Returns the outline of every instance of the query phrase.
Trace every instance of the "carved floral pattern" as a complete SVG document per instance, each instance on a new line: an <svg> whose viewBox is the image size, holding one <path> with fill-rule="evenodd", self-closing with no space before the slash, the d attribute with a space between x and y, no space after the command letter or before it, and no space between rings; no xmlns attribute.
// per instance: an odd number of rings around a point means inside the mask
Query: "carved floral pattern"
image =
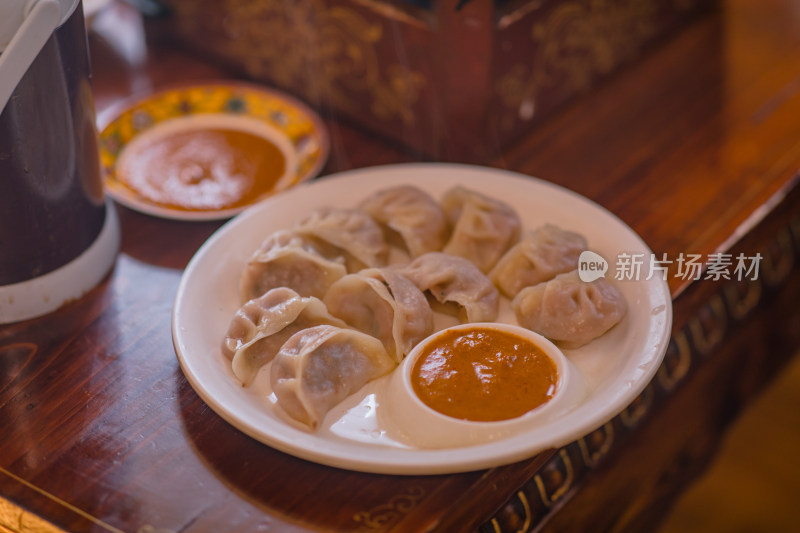
<svg viewBox="0 0 800 533"><path fill-rule="evenodd" d="M368 531L381 529L385 529L388 524L395 523L404 515L411 511L425 495L425 490L421 487L415 486L408 489L404 492L391 498L389 502L377 506L366 511L360 511L353 516L353 520L363 524L362 531Z"/></svg>
<svg viewBox="0 0 800 533"><path fill-rule="evenodd" d="M243 62L245 70L252 77L271 80L277 85L298 93L313 103L327 105L353 113L362 110L366 104L373 116L382 119L398 119L408 126L416 122L414 106L426 81L420 73L399 62L383 64L375 48L385 39L384 24L370 21L355 11L341 6L330 6L321 0L310 0L303 2L285 2L277 0L223 0L222 12L226 13L222 27L227 37L224 54ZM202 20L203 13L187 13L195 8L183 1L178 7L184 11L182 20Z"/></svg>
<svg viewBox="0 0 800 533"><path fill-rule="evenodd" d="M532 119L542 91L557 87L564 96L586 90L594 79L611 71L634 54L644 42L654 36L657 30L658 3L653 0L579 0L561 2L544 17L536 20L529 31L535 53L528 61L517 63L496 79L495 90L501 103L524 120ZM501 123L501 127L509 128L515 119L507 117Z"/></svg>

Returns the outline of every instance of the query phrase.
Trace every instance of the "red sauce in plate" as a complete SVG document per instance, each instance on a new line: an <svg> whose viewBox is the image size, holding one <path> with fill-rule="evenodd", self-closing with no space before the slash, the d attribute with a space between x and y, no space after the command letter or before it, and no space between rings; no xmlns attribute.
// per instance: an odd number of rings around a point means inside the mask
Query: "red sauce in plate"
<svg viewBox="0 0 800 533"><path fill-rule="evenodd" d="M422 402L438 412L456 418L474 421L496 421L516 418L549 401L555 393L558 378L555 363L539 346L520 336L492 329L475 328L447 332L434 340L414 364L411 373L411 381L413 389Z"/></svg>
<svg viewBox="0 0 800 533"><path fill-rule="evenodd" d="M287 162L283 151L271 140L251 132L217 125L212 126L195 125L163 134L143 134L131 142L123 151L116 165L116 176L119 181L146 200L158 206L185 211L203 211L227 209L248 205L273 190L279 179L285 174Z"/></svg>

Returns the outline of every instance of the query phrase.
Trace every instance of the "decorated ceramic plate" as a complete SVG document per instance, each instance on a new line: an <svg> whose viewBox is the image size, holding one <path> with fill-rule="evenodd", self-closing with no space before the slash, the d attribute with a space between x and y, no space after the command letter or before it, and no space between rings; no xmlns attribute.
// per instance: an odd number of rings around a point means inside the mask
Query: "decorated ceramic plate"
<svg viewBox="0 0 800 533"><path fill-rule="evenodd" d="M569 363L568 391L556 409L521 423L505 434L477 434L474 440L428 442L431 433L424 428L425 417L406 416L412 406L397 386L398 369L371 382L331 410L316 429L311 430L285 416L270 389L269 364L263 368L252 385L244 388L232 373L230 361L222 354L221 345L231 320L240 304L238 286L244 266L263 240L276 230L289 228L313 209L326 206L353 207L373 191L398 185L415 185L437 198L456 184L504 201L519 213L524 229L533 229L548 222L585 235L591 250L611 263L621 254L640 254L646 262L652 253L635 232L607 210L573 192L542 180L494 169L451 164L407 164L354 170L298 187L254 207L227 223L200 248L183 273L173 311L173 338L179 362L190 384L211 408L238 429L272 447L306 459L343 468L382 473L427 474L464 471L495 466L527 458L548 448L563 445L591 432L624 409L646 386L661 363L669 338L672 318L671 299L667 283L658 277L615 281L612 267L605 273L626 299L629 310L621 322L600 337L576 349L562 349ZM499 322L515 323L507 298L500 302ZM404 423L419 424L409 437L397 428Z"/></svg>
<svg viewBox="0 0 800 533"><path fill-rule="evenodd" d="M151 215L182 220L211 220L228 218L278 192L283 191L317 175L327 159L329 147L327 134L319 117L302 103L285 94L254 85L235 82L221 82L169 88L133 101L103 116L100 135L100 157L108 193L120 204Z"/></svg>

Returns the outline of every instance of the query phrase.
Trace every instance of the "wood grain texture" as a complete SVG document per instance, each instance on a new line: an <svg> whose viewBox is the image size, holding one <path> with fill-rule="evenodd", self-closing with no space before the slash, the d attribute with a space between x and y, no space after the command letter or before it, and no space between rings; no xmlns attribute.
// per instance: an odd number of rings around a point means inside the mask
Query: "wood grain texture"
<svg viewBox="0 0 800 533"><path fill-rule="evenodd" d="M173 300L183 269L194 252L221 224L163 221L119 207L123 235L121 255L109 276L85 297L45 317L0 328L0 495L67 531L121 531L143 533L178 531L447 531L478 528L539 473L554 483L562 475L555 450L502 468L445 476L390 476L363 474L313 464L268 448L232 428L199 399L182 374L172 344L170 323ZM716 250L754 250L771 240L800 210L794 175L800 167L800 26L791 1L731 0L578 100L494 160L494 165L553 181L598 201L634 228L658 254L710 253ZM703 453L710 452L726 422L779 368L799 338L787 336L769 348L716 354L686 386L677 387L665 403L595 470L571 490L550 522L579 532L578 524L649 524L665 512L662 507L691 476L677 475L638 499L631 496L641 464L674 465L687 455L696 420L707 421ZM102 14L90 39L97 107L102 111L133 94L181 81L231 77L229 73L155 40L142 47L145 30L136 14L122 4ZM417 156L325 115L332 140L331 156L323 174L375 164L419 160ZM672 277L676 332L699 316L718 287L713 283L691 283ZM773 323L751 326L749 321L739 325L741 338L756 339L771 334ZM738 392L704 403L718 381L733 380ZM669 442L655 441L663 427L675 427ZM605 506L598 494L620 494L614 506ZM777 298L769 308L777 317L784 303ZM698 412L693 422L681 417L687 408ZM787 275L796 284L796 268Z"/></svg>

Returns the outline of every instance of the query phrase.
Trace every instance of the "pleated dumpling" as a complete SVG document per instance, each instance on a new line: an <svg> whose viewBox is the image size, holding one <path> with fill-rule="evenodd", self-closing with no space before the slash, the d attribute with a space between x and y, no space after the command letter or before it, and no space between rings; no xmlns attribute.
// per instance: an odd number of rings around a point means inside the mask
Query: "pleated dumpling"
<svg viewBox="0 0 800 533"><path fill-rule="evenodd" d="M388 263L389 255L389 248L380 225L365 211L353 208L345 208L323 207L313 211L295 225L294 231L302 235L319 240L342 251L345 256L348 272L355 272L367 267L379 267L384 266Z"/></svg>
<svg viewBox="0 0 800 533"><path fill-rule="evenodd" d="M360 207L368 213L388 230L390 242L400 241L411 257L416 257L430 251L441 251L449 237L449 222L440 204L426 192L414 186L402 185L379 190L361 202Z"/></svg>
<svg viewBox="0 0 800 533"><path fill-rule="evenodd" d="M577 348L602 335L618 323L626 314L627 304L621 292L611 283L603 278L590 282L584 282L579 278L578 271L574 270L557 276L552 280L522 289L512 301L512 306L520 325L534 331L567 348Z"/></svg>
<svg viewBox="0 0 800 533"><path fill-rule="evenodd" d="M222 345L223 354L232 361L232 372L246 386L250 385L261 368L272 360L284 342L297 331L312 326L323 324L329 324L346 327L344 322L330 314L322 301L314 297L303 297L290 288L280 287L271 290L259 297L245 303L236 313L232 319Z"/></svg>
<svg viewBox="0 0 800 533"><path fill-rule="evenodd" d="M519 240L521 229L521 220L513 208L502 202L461 186L455 186L446 192L442 199L442 206L449 219L453 229L449 240L442 251L448 254L462 257L468 259L483 273L488 273L506 251Z"/></svg>
<svg viewBox="0 0 800 533"><path fill-rule="evenodd" d="M578 268L579 255L589 247L584 236L551 224L546 224L525 234L520 241L504 254L490 273L490 277L503 294L512 299L524 287L532 286L551 279L558 275Z"/></svg>
<svg viewBox="0 0 800 533"><path fill-rule="evenodd" d="M299 331L285 342L276 356L270 371L271 386L279 404L288 415L313 429L317 428L329 410L362 387L368 382L389 372L396 366L395 362L386 352L381 341L360 331L325 325L321 325Z"/></svg>
<svg viewBox="0 0 800 533"><path fill-rule="evenodd" d="M467 259L439 252L430 252L417 258L404 267L397 267L399 272L407 277L423 292L428 291L440 304L453 303L460 307L461 322L474 322L493 321L497 318L499 303L499 292L489 278Z"/></svg>
<svg viewBox="0 0 800 533"><path fill-rule="evenodd" d="M415 344L433 332L434 321L433 313L427 299L420 289L406 277L391 269L365 269L357 273L344 276L331 286L323 301L331 314L343 320L352 327L377 338L382 342L388 353L395 361L400 362L411 350Z"/></svg>
<svg viewBox="0 0 800 533"><path fill-rule="evenodd" d="M322 297L332 283L347 273L344 263L344 257L334 249L316 244L311 240L288 230L279 230L269 236L252 256L242 272L239 285L241 302L247 301L260 296L273 288L282 287L289 287L302 296Z"/></svg>

